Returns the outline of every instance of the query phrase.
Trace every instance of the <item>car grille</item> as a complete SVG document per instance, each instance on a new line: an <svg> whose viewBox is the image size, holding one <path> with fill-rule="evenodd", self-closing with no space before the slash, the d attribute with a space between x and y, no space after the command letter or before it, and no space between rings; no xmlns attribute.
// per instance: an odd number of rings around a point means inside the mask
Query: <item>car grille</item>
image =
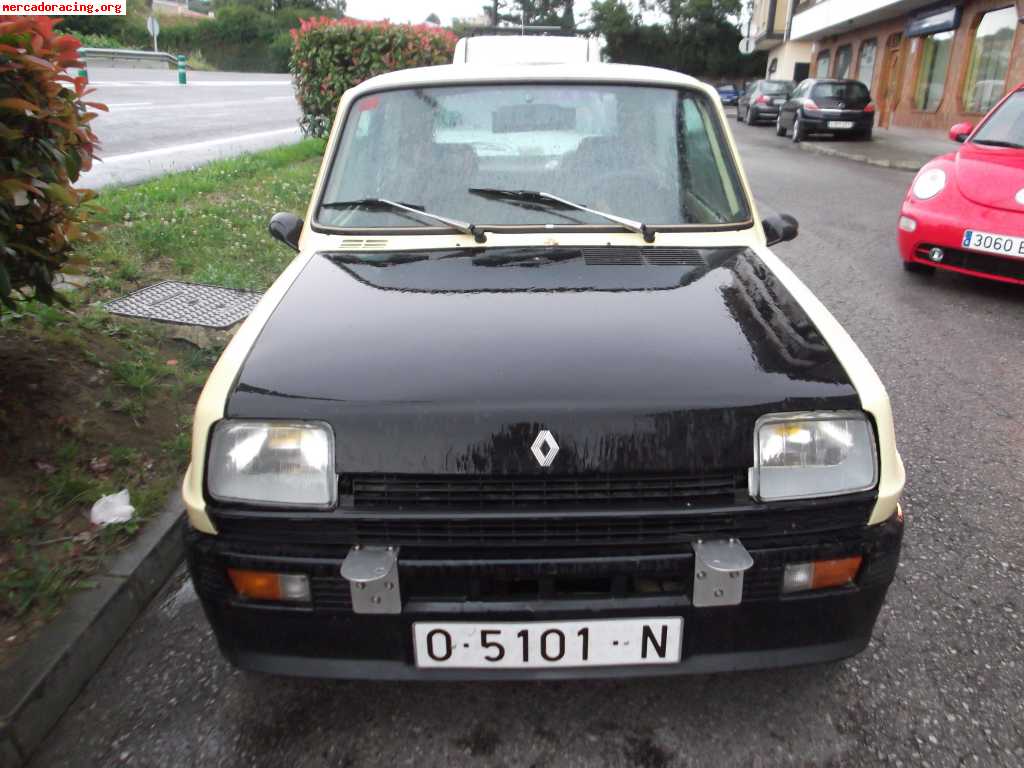
<svg viewBox="0 0 1024 768"><path fill-rule="evenodd" d="M871 504L848 502L825 507L781 510L750 507L655 513L503 514L456 515L426 514L404 514L355 515L346 513L292 516L283 513L213 512L212 517L221 541L234 552L289 556L342 556L353 543L402 546L404 556L442 557L450 553L456 556L492 557L533 555L548 556L553 552L568 553L618 554L676 550L699 539L738 537L751 547L795 546L802 538L814 543L849 537L857 540L868 517Z"/></svg>
<svg viewBox="0 0 1024 768"><path fill-rule="evenodd" d="M672 508L689 503L729 503L746 490L739 474L723 473L703 476L658 475L614 476L517 476L359 475L343 477L340 489L340 504L343 508L405 510L419 508L460 508L484 511L523 507L539 508L558 507L598 507L611 505L617 508L636 506Z"/></svg>
<svg viewBox="0 0 1024 768"><path fill-rule="evenodd" d="M1001 277L1024 281L1024 259L1007 258L993 255L943 248L944 257L941 263L932 262L928 254L934 246L930 245L922 245L917 248L916 255L919 259L933 266L959 268Z"/></svg>

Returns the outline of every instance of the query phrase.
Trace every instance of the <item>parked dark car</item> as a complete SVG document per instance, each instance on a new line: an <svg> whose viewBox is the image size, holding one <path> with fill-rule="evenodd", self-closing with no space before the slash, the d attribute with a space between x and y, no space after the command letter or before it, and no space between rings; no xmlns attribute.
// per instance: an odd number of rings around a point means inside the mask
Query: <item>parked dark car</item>
<svg viewBox="0 0 1024 768"><path fill-rule="evenodd" d="M735 85L729 84L724 84L716 87L721 103L725 106L732 106L736 105L739 99L740 95Z"/></svg>
<svg viewBox="0 0 1024 768"><path fill-rule="evenodd" d="M758 80L738 99L737 110L737 119L750 125L754 125L759 122L777 119L780 107L788 100L790 93L795 89L795 83L791 81L779 80Z"/></svg>
<svg viewBox="0 0 1024 768"><path fill-rule="evenodd" d="M837 136L847 136L870 141L872 134L875 109L868 87L859 81L844 79L807 79L800 83L781 107L776 122L776 134L781 137L791 132L793 142L800 142L812 133L830 133Z"/></svg>

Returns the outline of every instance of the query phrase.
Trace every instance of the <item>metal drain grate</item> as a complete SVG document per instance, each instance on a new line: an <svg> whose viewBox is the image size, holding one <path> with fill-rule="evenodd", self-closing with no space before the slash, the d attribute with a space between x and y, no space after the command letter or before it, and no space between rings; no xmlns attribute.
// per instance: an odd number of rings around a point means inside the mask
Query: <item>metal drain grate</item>
<svg viewBox="0 0 1024 768"><path fill-rule="evenodd" d="M144 288L106 304L107 311L118 315L142 318L163 322L223 329L231 326L245 318L263 294L207 285L165 281Z"/></svg>

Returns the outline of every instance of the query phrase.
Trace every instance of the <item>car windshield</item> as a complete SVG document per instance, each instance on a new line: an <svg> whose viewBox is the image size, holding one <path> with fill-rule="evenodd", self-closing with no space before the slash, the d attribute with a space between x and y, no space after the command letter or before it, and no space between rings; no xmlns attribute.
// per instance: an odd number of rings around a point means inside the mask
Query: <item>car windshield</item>
<svg viewBox="0 0 1024 768"><path fill-rule="evenodd" d="M738 89L731 85L727 85L723 86L719 86L717 89L719 93L728 94L736 93Z"/></svg>
<svg viewBox="0 0 1024 768"><path fill-rule="evenodd" d="M578 84L552 85L529 84L444 87L393 90L364 96L351 104L316 216L320 225L337 228L421 227L425 224L385 205L329 205L338 202L381 198L480 226L609 227L608 219L541 200L474 194L470 189L531 190L557 196L602 211L661 226L741 224L750 220L749 208L716 113L702 92L686 89Z"/></svg>
<svg viewBox="0 0 1024 768"><path fill-rule="evenodd" d="M980 143L1007 143L1015 145L1024 144L1024 92L1019 91L1012 94L1002 105L979 129L971 141Z"/></svg>
<svg viewBox="0 0 1024 768"><path fill-rule="evenodd" d="M776 82L766 81L761 84L761 91L767 95L780 95L790 93L793 87L791 83L783 82Z"/></svg>
<svg viewBox="0 0 1024 768"><path fill-rule="evenodd" d="M842 82L840 83L820 83L814 86L811 98L826 99L836 99L851 102L866 102L870 99L867 87L859 82Z"/></svg>

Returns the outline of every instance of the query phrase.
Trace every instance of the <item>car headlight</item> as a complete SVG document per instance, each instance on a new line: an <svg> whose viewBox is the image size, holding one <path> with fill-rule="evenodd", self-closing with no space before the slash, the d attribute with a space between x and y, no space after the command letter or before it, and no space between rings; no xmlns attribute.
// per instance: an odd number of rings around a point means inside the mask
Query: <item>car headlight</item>
<svg viewBox="0 0 1024 768"><path fill-rule="evenodd" d="M876 486L878 478L878 463L873 428L864 414L853 412L767 414L756 421L754 444L754 465L750 473L750 492L752 497L764 501L830 496L869 490Z"/></svg>
<svg viewBox="0 0 1024 768"><path fill-rule="evenodd" d="M943 190L946 184L947 178L946 173L942 170L937 168L933 168L920 173L912 187L912 191L914 196L921 200L927 200L933 198Z"/></svg>
<svg viewBox="0 0 1024 768"><path fill-rule="evenodd" d="M334 504L337 483L334 468L334 448L333 433L329 425L317 422L267 422L224 420L215 425L211 438L207 468L207 488L210 495L217 500L272 505L325 507Z"/></svg>

